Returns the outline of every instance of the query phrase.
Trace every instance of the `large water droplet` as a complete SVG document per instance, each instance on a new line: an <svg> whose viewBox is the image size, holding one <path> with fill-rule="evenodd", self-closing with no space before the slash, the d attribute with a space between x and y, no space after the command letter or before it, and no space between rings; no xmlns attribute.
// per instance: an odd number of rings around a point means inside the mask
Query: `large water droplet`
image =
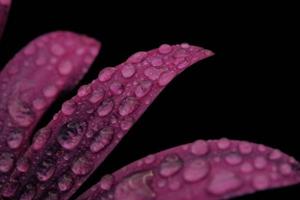
<svg viewBox="0 0 300 200"><path fill-rule="evenodd" d="M182 160L175 154L171 154L173 155L168 155L163 161L160 166L159 172L161 176L166 177L168 177L176 174L183 166Z"/></svg>
<svg viewBox="0 0 300 200"><path fill-rule="evenodd" d="M88 123L85 121L72 121L74 122L70 122L62 126L58 135L57 138L58 143L64 148L70 150L76 147L80 142L87 129Z"/></svg>
<svg viewBox="0 0 300 200"><path fill-rule="evenodd" d="M210 170L210 168L209 163L202 159L196 159L188 163L187 164L184 169L183 174L184 181L185 180L189 182L194 182L199 181L203 179L209 174Z"/></svg>
<svg viewBox="0 0 300 200"><path fill-rule="evenodd" d="M4 152L0 154L0 172L5 173L9 171L11 171L9 170L13 167L14 161L14 155L12 153Z"/></svg>
<svg viewBox="0 0 300 200"><path fill-rule="evenodd" d="M9 135L7 137L7 144L11 149L15 149L19 148L23 141L23 133L22 131L17 129L12 129L14 130L10 131Z"/></svg>
<svg viewBox="0 0 300 200"><path fill-rule="evenodd" d="M19 100L10 100L8 106L8 110L10 115L15 122L19 125L23 127L27 127L33 123L35 118L35 114L32 110L29 104L26 103Z"/></svg>
<svg viewBox="0 0 300 200"><path fill-rule="evenodd" d="M107 115L113 110L114 104L114 103L112 99L107 99L103 101L99 106L97 110L98 115L101 117L103 117Z"/></svg>
<svg viewBox="0 0 300 200"><path fill-rule="evenodd" d="M119 114L122 116L126 116L130 114L137 108L138 104L138 102L136 98L134 97L127 97L123 99L120 104L119 109Z"/></svg>
<svg viewBox="0 0 300 200"><path fill-rule="evenodd" d="M104 127L94 139L90 146L90 150L95 153L100 151L107 147L111 142L113 138L113 134L114 134L113 128L109 127Z"/></svg>
<svg viewBox="0 0 300 200"><path fill-rule="evenodd" d="M93 166L93 162L88 160L86 157L80 157L79 159L74 162L71 169L74 174L79 175L85 175L87 174L92 170Z"/></svg>
<svg viewBox="0 0 300 200"><path fill-rule="evenodd" d="M36 175L37 175L38 180L43 181L43 182L49 180L53 175L56 169L55 164L57 163L54 160L49 157L44 159L43 160L39 165L37 169Z"/></svg>
<svg viewBox="0 0 300 200"><path fill-rule="evenodd" d="M135 90L135 94L138 98L142 98L143 97L150 92L150 91L152 87L152 82L148 80L144 80L140 81L138 86L137 86Z"/></svg>

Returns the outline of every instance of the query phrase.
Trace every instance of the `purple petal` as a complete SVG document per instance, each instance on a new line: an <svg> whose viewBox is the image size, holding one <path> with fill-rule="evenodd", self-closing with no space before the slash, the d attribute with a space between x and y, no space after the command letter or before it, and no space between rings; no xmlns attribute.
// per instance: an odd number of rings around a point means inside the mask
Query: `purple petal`
<svg viewBox="0 0 300 200"><path fill-rule="evenodd" d="M55 196L61 200L68 199L106 157L118 143L124 135L141 115L160 92L173 78L187 67L200 60L213 55L211 51L197 47L184 44L182 45L163 45L158 49L145 52L139 52L133 55L125 62L114 68L109 67L102 70L99 75L98 79L89 84L80 88L76 96L62 105L62 109L44 129L40 130L31 146L22 159L27 167L17 167L10 179L2 191L3 196L19 199L29 193L34 194L34 199L41 199Z"/></svg>
<svg viewBox="0 0 300 200"><path fill-rule="evenodd" d="M43 114L61 91L69 89L77 83L88 69L99 50L100 46L98 42L85 36L67 32L55 32L40 37L31 42L12 59L6 66L0 74L0 165L0 178L4 183L7 177L19 155L25 151L29 144L29 139L35 126ZM7 163L1 161L11 160Z"/></svg>
<svg viewBox="0 0 300 200"><path fill-rule="evenodd" d="M237 141L225 139L207 141L199 140L193 143L180 146L151 155L137 161L119 170L111 175L105 175L98 184L94 186L76 200L108 199L113 200L192 200L196 199L207 200L227 199L233 197L240 196L258 191L300 183L300 164L291 157L277 150L265 146L242 141Z"/></svg>

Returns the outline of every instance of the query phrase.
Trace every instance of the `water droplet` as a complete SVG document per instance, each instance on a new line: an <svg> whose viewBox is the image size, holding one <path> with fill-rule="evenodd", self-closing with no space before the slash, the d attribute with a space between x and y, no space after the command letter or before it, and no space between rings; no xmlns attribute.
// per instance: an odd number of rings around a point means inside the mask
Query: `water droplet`
<svg viewBox="0 0 300 200"><path fill-rule="evenodd" d="M129 130L132 126L134 122L134 119L131 117L126 117L124 120L120 121L120 128L124 131L125 131Z"/></svg>
<svg viewBox="0 0 300 200"><path fill-rule="evenodd" d="M10 131L9 135L7 137L7 145L12 149L16 149L20 147L23 141L23 132L20 130L15 129L11 131Z"/></svg>
<svg viewBox="0 0 300 200"><path fill-rule="evenodd" d="M61 110L63 114L67 115L71 115L75 112L76 108L76 102L73 101L73 100L69 100L65 102L62 104L62 106Z"/></svg>
<svg viewBox="0 0 300 200"><path fill-rule="evenodd" d="M268 188L270 184L270 181L268 177L267 176L267 175L262 174L258 174L254 176L253 181L253 187L258 190L263 190Z"/></svg>
<svg viewBox="0 0 300 200"><path fill-rule="evenodd" d="M58 88L54 85L50 85L46 87L43 89L43 95L48 98L51 98L56 96L58 92Z"/></svg>
<svg viewBox="0 0 300 200"><path fill-rule="evenodd" d="M37 175L38 180L42 181L43 182L49 180L53 175L56 169L55 164L56 164L54 160L48 157L44 159L43 160L37 169L36 175Z"/></svg>
<svg viewBox="0 0 300 200"><path fill-rule="evenodd" d="M173 71L168 71L166 72L165 72L162 74L161 75L159 78L158 83L160 86L166 86L176 75L177 74Z"/></svg>
<svg viewBox="0 0 300 200"><path fill-rule="evenodd" d="M35 119L35 113L34 113L29 105L29 104L19 100L10 100L8 106L8 110L10 115L15 122L19 125L23 127L27 127L33 123Z"/></svg>
<svg viewBox="0 0 300 200"><path fill-rule="evenodd" d="M47 102L42 98L38 98L34 99L32 103L33 107L37 110L41 110L45 108L47 104Z"/></svg>
<svg viewBox="0 0 300 200"><path fill-rule="evenodd" d="M90 102L92 103L96 103L103 99L103 98L105 94L104 90L102 88L98 88L94 90L93 91L93 92L89 99Z"/></svg>
<svg viewBox="0 0 300 200"><path fill-rule="evenodd" d="M133 76L134 75L136 71L134 65L130 64L126 64L122 67L121 72L122 76L125 78L129 78Z"/></svg>
<svg viewBox="0 0 300 200"><path fill-rule="evenodd" d="M25 191L21 194L20 199L21 200L32 200L36 194L36 190L33 185L26 185L26 187Z"/></svg>
<svg viewBox="0 0 300 200"><path fill-rule="evenodd" d="M172 51L172 47L170 45L166 44L162 44L159 48L158 51L159 49L159 53L163 54L167 54L171 52Z"/></svg>
<svg viewBox="0 0 300 200"><path fill-rule="evenodd" d="M109 127L104 127L94 139L90 146L90 150L95 153L100 151L107 147L111 142L113 138L113 134L114 134L113 128Z"/></svg>
<svg viewBox="0 0 300 200"><path fill-rule="evenodd" d="M157 67L161 66L163 63L162 59L158 57L154 58L152 58L150 62L152 66Z"/></svg>
<svg viewBox="0 0 300 200"><path fill-rule="evenodd" d="M87 174L92 170L93 166L93 162L88 160L86 157L80 157L79 159L74 162L71 169L74 174L79 175L85 175Z"/></svg>
<svg viewBox="0 0 300 200"><path fill-rule="evenodd" d="M4 152L0 154L0 172L5 173L9 171L13 167L14 163L14 155L12 153Z"/></svg>
<svg viewBox="0 0 300 200"><path fill-rule="evenodd" d="M114 104L114 103L112 99L107 99L103 101L99 106L97 110L98 115L101 117L103 117L107 115L113 110Z"/></svg>
<svg viewBox="0 0 300 200"><path fill-rule="evenodd" d="M255 168L260 169L264 169L265 168L267 164L267 160L263 157L261 156L259 156L254 159L254 164Z"/></svg>
<svg viewBox="0 0 300 200"><path fill-rule="evenodd" d="M58 143L64 148L70 150L75 148L80 142L87 129L88 123L85 121L72 121L74 122L70 122L62 126L58 135L57 138Z"/></svg>
<svg viewBox="0 0 300 200"><path fill-rule="evenodd" d="M147 52L141 52L143 51L139 52L138 52L129 57L127 61L133 63L139 63L143 61L146 57L147 56Z"/></svg>
<svg viewBox="0 0 300 200"><path fill-rule="evenodd" d="M122 94L125 88L123 84L119 82L115 81L112 83L111 82L110 88L109 86L111 92L116 95L118 95Z"/></svg>
<svg viewBox="0 0 300 200"><path fill-rule="evenodd" d="M152 82L148 80L144 80L140 81L138 86L137 86L135 90L135 94L138 98L142 98L143 97L150 92L150 91L152 87Z"/></svg>
<svg viewBox="0 0 300 200"><path fill-rule="evenodd" d="M81 98L86 96L90 94L91 92L91 87L88 85L84 85L80 87L77 93L78 96L81 97Z"/></svg>
<svg viewBox="0 0 300 200"><path fill-rule="evenodd" d="M58 186L59 190L63 192L68 191L71 187L73 183L73 180L71 176L69 175L64 175L61 177L60 178L58 182Z"/></svg>
<svg viewBox="0 0 300 200"><path fill-rule="evenodd" d="M29 159L25 157L21 157L17 162L17 170L21 172L23 172L23 173L28 171L30 163L29 165Z"/></svg>
<svg viewBox="0 0 300 200"><path fill-rule="evenodd" d="M65 60L59 64L58 69L60 74L62 75L66 75L70 74L73 68L73 64L72 62L68 60Z"/></svg>
<svg viewBox="0 0 300 200"><path fill-rule="evenodd" d="M223 195L231 191L235 191L241 187L243 182L242 181L237 175L230 171L227 171L224 170L214 173L212 178L208 184L207 190L212 194L217 195Z"/></svg>
<svg viewBox="0 0 300 200"><path fill-rule="evenodd" d="M277 150L272 151L269 156L269 159L273 160L277 160L281 158L283 154L282 153L282 152L276 149Z"/></svg>
<svg viewBox="0 0 300 200"><path fill-rule="evenodd" d="M183 177L185 181L191 182L195 182L199 181L203 179L209 174L210 170L210 168L209 163L202 159L196 159L188 163L187 164L184 169L183 173Z"/></svg>
<svg viewBox="0 0 300 200"><path fill-rule="evenodd" d="M187 43L182 43L180 46L185 49L187 49L191 46Z"/></svg>
<svg viewBox="0 0 300 200"><path fill-rule="evenodd" d="M65 50L63 46L57 43L56 43L51 46L51 50L52 54L53 54L57 56L62 56L65 52Z"/></svg>
<svg viewBox="0 0 300 200"><path fill-rule="evenodd" d="M183 164L181 159L175 154L174 154L166 157L162 163L161 163L159 171L160 175L164 177L168 177L176 174L182 168Z"/></svg>
<svg viewBox="0 0 300 200"><path fill-rule="evenodd" d="M119 108L119 114L122 116L126 116L132 113L137 107L138 106L138 102L136 98L134 97L132 97L128 96L130 97L125 97L121 102Z"/></svg>
<svg viewBox="0 0 300 200"><path fill-rule="evenodd" d="M145 157L144 162L146 164L152 164L155 160L156 159L155 155L147 155L149 156Z"/></svg>
<svg viewBox="0 0 300 200"><path fill-rule="evenodd" d="M280 173L284 175L288 175L292 174L292 169L291 165L287 163L284 163L279 166L279 171L282 172Z"/></svg>
<svg viewBox="0 0 300 200"><path fill-rule="evenodd" d="M110 67L106 67L108 68L105 68L99 73L98 80L102 82L105 82L111 79L115 71L115 68Z"/></svg>
<svg viewBox="0 0 300 200"><path fill-rule="evenodd" d="M44 147L50 136L51 132L49 129L45 128L41 129L36 133L36 134L33 140L32 148L35 150L39 150L43 147Z"/></svg>
<svg viewBox="0 0 300 200"><path fill-rule="evenodd" d="M151 80L157 80L162 72L162 70L160 69L158 69L154 67L150 67L146 69L145 68L144 75Z"/></svg>
<svg viewBox="0 0 300 200"><path fill-rule="evenodd" d="M251 143L245 142L240 142L239 145L239 149L240 153L244 154L248 154L252 152L253 148L253 145Z"/></svg>
<svg viewBox="0 0 300 200"><path fill-rule="evenodd" d="M193 142L190 147L191 153L193 153L195 155L201 156L207 154L208 152L208 147L207 143L203 140L198 140L194 142Z"/></svg>
<svg viewBox="0 0 300 200"><path fill-rule="evenodd" d="M224 150L230 147L230 142L227 138L224 138L220 139L218 142L217 140L217 145L219 149Z"/></svg>
<svg viewBox="0 0 300 200"><path fill-rule="evenodd" d="M228 164L235 165L240 164L242 161L242 157L237 153L231 153L225 156L225 160Z"/></svg>
<svg viewBox="0 0 300 200"><path fill-rule="evenodd" d="M241 172L245 173L249 173L253 171L253 167L251 163L247 162L246 162L242 164L240 168Z"/></svg>
<svg viewBox="0 0 300 200"><path fill-rule="evenodd" d="M100 181L100 188L104 190L110 190L110 189L112 186L114 181L114 177L111 175L106 175L102 177Z"/></svg>

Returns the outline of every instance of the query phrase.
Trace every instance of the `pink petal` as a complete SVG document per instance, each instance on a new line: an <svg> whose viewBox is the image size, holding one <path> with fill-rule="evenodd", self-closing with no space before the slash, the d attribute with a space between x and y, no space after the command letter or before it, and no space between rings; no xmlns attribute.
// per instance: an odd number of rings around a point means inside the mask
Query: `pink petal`
<svg viewBox="0 0 300 200"><path fill-rule="evenodd" d="M192 143L180 146L151 155L137 161L117 171L111 175L105 175L100 182L77 199L80 200L105 199L124 200L196 200L194 199L209 200L226 199L268 189L281 187L290 185L300 183L300 164L291 157L277 150L261 145L240 141L222 139L220 140L211 140L207 141L199 140Z"/></svg>
<svg viewBox="0 0 300 200"><path fill-rule="evenodd" d="M100 44L95 40L82 35L66 32L54 32L40 37L31 42L23 49L8 63L0 74L0 161L4 160L9 158L14 163L22 152L23 153L28 146L30 137L33 129L43 114L54 100L55 100L59 93L74 86L83 76L88 69L99 50ZM13 165L7 165L5 169L0 167L0 179L4 181Z"/></svg>
<svg viewBox="0 0 300 200"><path fill-rule="evenodd" d="M175 45L171 46L167 45L162 45L159 49L155 49L147 52L139 52L133 55L125 62L114 68L106 68L101 71L97 80L95 80L90 84L82 87L78 90L78 94L70 100L64 103L60 112L54 116L53 120L43 129L37 135L32 145L25 154L23 159L28 160L29 165L28 170L15 170L10 180L3 190L2 195L7 196L13 196L18 199L29 191L34 191L35 195L34 199L40 199L55 195L62 200L69 198L114 148L133 124L142 114L160 92L173 78L187 67L196 62L212 55L212 52L198 47L186 45ZM5 188L9 191L5 194ZM25 186L24 190L20 189Z"/></svg>

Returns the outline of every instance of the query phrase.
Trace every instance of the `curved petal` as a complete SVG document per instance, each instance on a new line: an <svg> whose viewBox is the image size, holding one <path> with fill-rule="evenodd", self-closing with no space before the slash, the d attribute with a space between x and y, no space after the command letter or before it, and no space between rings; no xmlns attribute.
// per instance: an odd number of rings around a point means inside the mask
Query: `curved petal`
<svg viewBox="0 0 300 200"><path fill-rule="evenodd" d="M193 63L212 55L212 52L199 47L184 45L163 45L159 48L146 52L139 52L133 55L125 62L114 68L110 67L103 69L100 73L98 79L89 84L80 88L76 96L63 104L61 110L45 128L41 130L20 162L24 161L13 173L10 180L3 189L2 195L6 197L14 196L16 200L29 193L34 193L34 199L42 199L53 195L62 200L70 197L112 150L118 143L124 135L166 85L178 74Z"/></svg>
<svg viewBox="0 0 300 200"><path fill-rule="evenodd" d="M239 141L224 139L207 141L199 140L193 143L180 146L148 156L129 165L119 170L111 175L105 175L100 182L77 199L80 200L107 199L112 200L192 200L196 199L209 200L226 199L251 193L258 191L300 183L300 164L291 157L277 150L264 146L243 141Z"/></svg>
<svg viewBox="0 0 300 200"><path fill-rule="evenodd" d="M10 8L11 2L11 0L0 0L0 40L6 23L8 13Z"/></svg>
<svg viewBox="0 0 300 200"><path fill-rule="evenodd" d="M0 158L0 180L4 182L12 167L12 162L7 163L3 162L7 159L12 161L17 159L21 153L25 151L29 144L29 139L35 126L43 114L54 100L55 100L59 93L74 86L83 76L90 66L99 51L100 44L95 40L82 35L69 32L63 32L59 31L44 35L34 40L18 53L11 60L0 73Z"/></svg>

